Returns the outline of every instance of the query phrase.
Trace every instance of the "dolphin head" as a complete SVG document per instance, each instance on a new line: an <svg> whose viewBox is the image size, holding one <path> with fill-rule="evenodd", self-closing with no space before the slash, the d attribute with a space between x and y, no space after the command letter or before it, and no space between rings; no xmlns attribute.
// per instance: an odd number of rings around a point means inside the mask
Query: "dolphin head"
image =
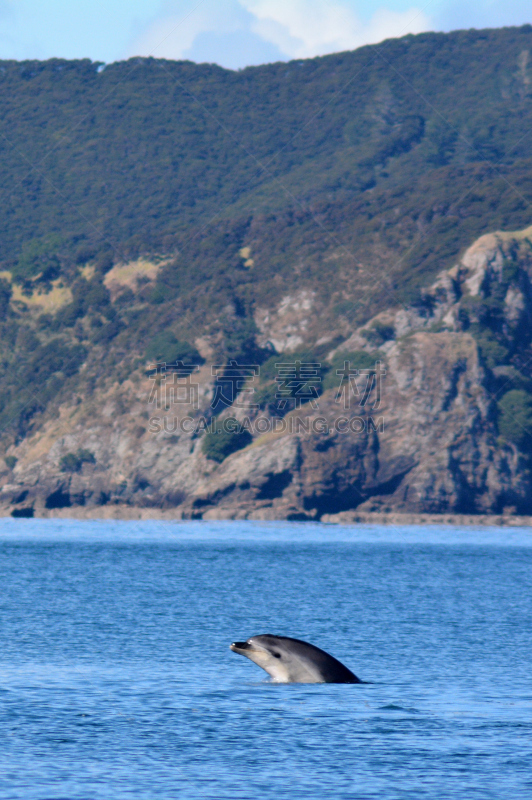
<svg viewBox="0 0 532 800"><path fill-rule="evenodd" d="M230 645L230 649L235 652L245 656L262 668L270 675L275 682L290 682L289 672L289 668L291 660L290 656L282 646L280 637L270 634L254 636L243 642L235 642Z"/></svg>
<svg viewBox="0 0 532 800"><path fill-rule="evenodd" d="M251 637L246 642L235 642L230 645L231 650L248 658L262 668L270 675L274 682L283 682L313 683L330 682L355 683L360 680L343 665L324 651L312 645L297 639L269 634L264 634Z"/></svg>

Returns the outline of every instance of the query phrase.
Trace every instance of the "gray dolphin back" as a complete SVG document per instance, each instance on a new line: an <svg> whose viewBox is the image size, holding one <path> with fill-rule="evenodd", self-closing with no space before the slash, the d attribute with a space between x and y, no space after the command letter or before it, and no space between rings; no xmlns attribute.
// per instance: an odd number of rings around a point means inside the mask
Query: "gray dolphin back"
<svg viewBox="0 0 532 800"><path fill-rule="evenodd" d="M358 677L339 661L328 653L313 645L298 639L270 634L265 634L255 638L263 640L265 644L270 644L267 640L271 637L271 645L275 646L276 643L289 649L292 653L303 661L311 663L314 669L318 670L322 681L326 683L364 683Z"/></svg>

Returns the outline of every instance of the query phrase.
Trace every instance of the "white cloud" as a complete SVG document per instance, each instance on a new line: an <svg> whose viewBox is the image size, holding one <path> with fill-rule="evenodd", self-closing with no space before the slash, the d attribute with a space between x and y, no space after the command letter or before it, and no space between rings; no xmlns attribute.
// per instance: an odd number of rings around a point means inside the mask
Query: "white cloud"
<svg viewBox="0 0 532 800"><path fill-rule="evenodd" d="M218 0L187 0L187 2L166 2L156 17L138 37L128 47L127 56L140 55L144 56L151 55L157 58L180 59L186 58L196 39L203 34L214 32L219 35L232 34L240 30L250 30L251 17L237 0L226 0L222 3Z"/></svg>
<svg viewBox="0 0 532 800"><path fill-rule="evenodd" d="M428 30L430 26L429 19L423 12L416 8L401 12L381 8L376 10L368 22L362 22L348 6L326 0L240 0L256 19L251 28L264 39L275 44L290 58L302 58L356 48L364 44L376 43L385 39Z"/></svg>
<svg viewBox="0 0 532 800"><path fill-rule="evenodd" d="M385 39L428 30L430 26L427 16L416 8L399 12L379 7L368 21L361 21L350 7L334 0L222 0L166 0L156 17L127 49L126 55L149 55L173 59L209 60L233 68L280 58L303 58L351 49Z"/></svg>
<svg viewBox="0 0 532 800"><path fill-rule="evenodd" d="M204 31L209 29L208 20L203 19L203 15L198 14L191 20L187 20L184 14L170 13L162 15L151 22L146 28L127 48L127 56L153 56L159 58L182 59L184 53L193 43L195 38Z"/></svg>

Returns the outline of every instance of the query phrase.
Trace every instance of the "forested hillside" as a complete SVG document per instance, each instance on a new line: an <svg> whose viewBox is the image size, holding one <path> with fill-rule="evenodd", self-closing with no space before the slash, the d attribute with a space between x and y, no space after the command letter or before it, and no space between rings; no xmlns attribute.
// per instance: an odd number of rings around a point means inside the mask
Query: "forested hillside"
<svg viewBox="0 0 532 800"><path fill-rule="evenodd" d="M442 270L449 270L468 246L486 231L525 229L532 221L532 27L411 36L331 56L231 71L208 65L140 58L105 66L86 61L0 62L0 183L3 199L0 220L0 430L4 451L38 430L66 404L83 403L145 371L149 361L225 362L234 357L265 364L261 403L268 404L268 364L273 352L301 352L330 365L330 353L382 310L406 307L432 314L425 290ZM491 368L508 365L530 379L528 339L509 345L501 315L475 317L470 328ZM377 350L397 332L375 321L362 349Z"/></svg>
<svg viewBox="0 0 532 800"><path fill-rule="evenodd" d="M20 276L32 274L32 254L38 251L82 262L89 254L112 251L117 259L141 252L160 252L183 246L183 232L193 226L196 232L215 215L241 224L234 233L243 237L253 217L269 223L292 210L301 226L311 212L325 214L332 224L350 224L355 210L385 223L384 207L404 203L401 218L415 213L407 197L420 201L427 191L423 178L432 175L433 194L416 213L445 215L449 203L460 203L460 193L471 188L472 164L483 164L489 181L488 165L498 165L509 182L521 184L524 177L521 161L530 157L532 66L529 55L532 28L416 35L342 54L233 72L209 65L140 59L103 66L86 61L4 62L0 65L1 174L4 197L0 234L2 262L17 267ZM482 192L469 197L465 207L479 204L475 216L494 211L499 203L482 208ZM371 189L382 194L378 205L360 198ZM509 199L498 211L507 215L511 206ZM436 197L441 202L435 211L428 203Z"/></svg>

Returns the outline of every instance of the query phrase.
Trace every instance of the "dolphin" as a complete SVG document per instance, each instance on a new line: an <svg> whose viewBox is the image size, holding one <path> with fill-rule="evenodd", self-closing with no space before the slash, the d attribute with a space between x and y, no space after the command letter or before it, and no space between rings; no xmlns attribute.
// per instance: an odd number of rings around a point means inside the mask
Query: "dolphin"
<svg viewBox="0 0 532 800"><path fill-rule="evenodd" d="M229 646L232 651L247 657L267 672L276 683L349 683L354 684L363 682L338 660L319 648L302 640L270 634L264 634L251 637L246 642L234 642Z"/></svg>

